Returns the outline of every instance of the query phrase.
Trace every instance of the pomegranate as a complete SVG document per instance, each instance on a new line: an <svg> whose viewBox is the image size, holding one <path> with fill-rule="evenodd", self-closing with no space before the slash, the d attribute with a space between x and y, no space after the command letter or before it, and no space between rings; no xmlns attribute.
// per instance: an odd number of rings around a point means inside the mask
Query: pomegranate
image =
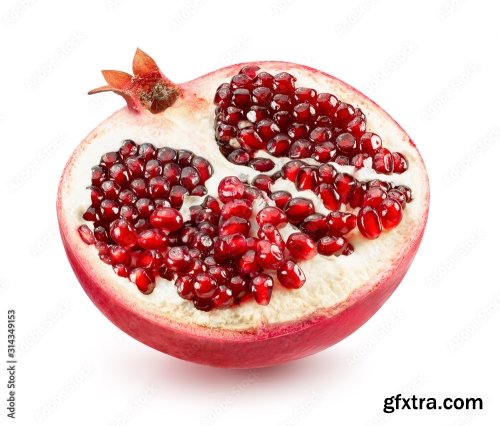
<svg viewBox="0 0 500 426"><path fill-rule="evenodd" d="M134 76L118 71L102 71L108 84L89 93L114 92L125 98L127 105L102 123L83 140L67 163L60 182L57 201L58 222L67 256L81 285L98 308L122 330L153 348L186 360L215 366L237 368L263 367L307 356L334 344L356 330L376 312L402 280L415 255L423 235L429 206L429 186L424 164L412 140L386 112L352 87L329 75L301 65L282 62L262 62L229 66L187 83L174 84L162 74L154 61L138 48L133 63Z"/></svg>

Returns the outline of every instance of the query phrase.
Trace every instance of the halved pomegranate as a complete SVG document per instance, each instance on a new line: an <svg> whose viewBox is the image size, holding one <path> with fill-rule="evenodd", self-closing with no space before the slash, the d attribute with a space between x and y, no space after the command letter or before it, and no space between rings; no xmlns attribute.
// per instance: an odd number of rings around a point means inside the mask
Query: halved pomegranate
<svg viewBox="0 0 500 426"><path fill-rule="evenodd" d="M229 66L187 83L174 84L161 73L153 59L138 49L133 62L134 76L119 71L102 71L108 85L90 92L114 91L124 97L128 104L93 130L75 150L62 175L56 205L62 239L70 262L81 285L98 308L122 330L153 348L186 360L222 367L241 368L268 366L307 356L334 344L356 330L376 312L402 280L415 255L423 235L429 206L429 186L424 164L412 140L387 113L352 87L327 74L304 66L282 62L262 62Z"/></svg>

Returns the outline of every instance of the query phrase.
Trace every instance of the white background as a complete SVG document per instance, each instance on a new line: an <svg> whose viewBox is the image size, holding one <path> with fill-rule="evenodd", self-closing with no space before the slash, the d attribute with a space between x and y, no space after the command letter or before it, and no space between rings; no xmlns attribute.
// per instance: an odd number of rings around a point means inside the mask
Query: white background
<svg viewBox="0 0 500 426"><path fill-rule="evenodd" d="M498 276L500 227L498 179L499 133L499 12L497 2L462 0L407 2L384 0L363 0L326 2L282 0L241 2L191 1L177 3L117 0L75 2L26 0L3 2L0 7L1 60L0 65L1 216L0 297L1 424L38 425L142 425L147 424L216 425L500 425L500 293ZM57 183L67 158L84 135L124 103L113 95L86 96L86 91L103 83L99 70L107 67L129 71L136 46L150 53L173 81L186 81L216 68L237 62L267 59L304 63L337 76L369 95L399 121L417 143L430 172L431 208L427 230L420 251L400 288L367 324L344 341L317 355L279 367L256 371L227 371L189 364L154 351L121 332L99 313L80 288L66 260L58 234L55 207ZM398 393L428 397L483 397L484 411L400 411L389 415L382 412L384 398ZM7 308L17 310L17 420L6 419L5 369Z"/></svg>

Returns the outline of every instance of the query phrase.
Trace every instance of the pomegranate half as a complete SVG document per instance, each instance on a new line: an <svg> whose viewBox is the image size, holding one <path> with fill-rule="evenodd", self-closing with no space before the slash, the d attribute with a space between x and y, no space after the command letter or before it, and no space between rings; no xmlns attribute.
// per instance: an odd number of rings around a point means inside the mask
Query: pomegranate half
<svg viewBox="0 0 500 426"><path fill-rule="evenodd" d="M124 97L128 104L103 122L80 143L66 165L59 185L57 211L63 244L75 274L91 300L115 325L136 339L163 352L182 359L218 367L239 368L264 367L304 357L335 344L365 323L383 304L402 280L419 248L428 216L429 188L425 166L412 140L383 109L351 86L327 74L302 65L269 61L229 66L186 83L174 84L166 78L148 55L138 49L134 61L134 76L116 71L102 71L109 85L90 92L114 91ZM202 232L188 248L179 243L183 234ZM221 267L238 277L221 278ZM131 184L137 166L139 179ZM238 296L236 286L245 287Z"/></svg>

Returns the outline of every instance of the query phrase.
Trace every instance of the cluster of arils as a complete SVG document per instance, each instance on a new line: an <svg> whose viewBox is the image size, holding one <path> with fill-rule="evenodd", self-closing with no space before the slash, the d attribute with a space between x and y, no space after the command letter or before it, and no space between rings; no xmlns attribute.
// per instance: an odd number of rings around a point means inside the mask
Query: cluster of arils
<svg viewBox="0 0 500 426"><path fill-rule="evenodd" d="M284 164L282 168L271 176L260 174L254 178L251 184L266 193L276 206L284 211L290 224L300 229L317 241L318 253L326 255L337 254L349 254L354 250L344 236L357 226L361 234L368 239L376 239L384 230L391 230L401 222L406 204L412 200L411 189L404 185L397 185L377 179L366 181L359 181L348 173L340 172L331 164L312 165L299 160L293 160ZM293 182L297 191L311 190L318 196L326 210L331 212L327 215L315 212L313 203L309 198L293 197L288 191L272 191L272 185L280 179L284 179ZM331 249L324 250L327 240ZM334 251L333 247L340 247Z"/></svg>
<svg viewBox="0 0 500 426"><path fill-rule="evenodd" d="M359 168L369 164L378 172L387 174L404 172L409 166L403 154L382 147L382 140L377 134L366 131L366 117L360 109L339 100L332 93L317 93L313 88L295 87L296 77L286 72L281 72L273 76L255 66L246 66L228 82L221 84L217 90L214 99L216 107L215 134L221 153L231 162L238 165L247 165L259 171L268 171L274 168L274 161L268 158L255 156L260 149L275 157L287 157L293 159L311 158L321 163L332 162L342 165L352 165Z"/></svg>
<svg viewBox="0 0 500 426"><path fill-rule="evenodd" d="M212 166L207 160L188 151L124 141L118 151L104 154L99 165L93 168L90 188L91 204L82 216L93 224L92 230L85 224L78 228L83 242L96 245L100 259L113 267L115 273L132 281L144 294L153 291L158 276L174 282L180 297L192 301L196 308L203 311L232 306L252 297L261 305L269 304L276 278L285 288L296 289L304 285L306 278L298 263L316 256L349 255L355 250L348 240L348 234L356 228L366 239L375 239L385 230L391 230L401 222L406 203L412 200L409 187L379 180L359 181L349 173L339 171L335 164L368 167L385 174L405 172L408 163L403 155L386 149L377 135L366 131L366 120L362 111L338 100L335 96L305 88L295 88L295 77L285 72L273 76L254 66L247 66L227 84L220 85L216 94L216 139L221 152L234 164L250 166L261 172L275 170L274 159L255 156L261 150L274 157L288 157L289 161L271 175L259 174L247 183L234 176L224 177L219 184L217 196L206 195L205 181L213 174ZM272 188L279 179L293 182L297 191L313 191L329 213L317 212L311 199ZM190 218L182 217L180 211L186 195L205 197L190 207Z"/></svg>
<svg viewBox="0 0 500 426"><path fill-rule="evenodd" d="M129 276L132 281L137 282L141 290L147 292L150 286L147 268L140 269L147 265L160 263L160 256L154 250L167 248L168 242L168 234L182 227L183 221L179 211L186 195L202 196L208 193L204 183L213 173L211 164L205 159L187 150L176 150L168 147L158 148L149 143L138 144L130 140L125 140L118 151L108 152L101 157L100 164L92 168L90 192L91 204L82 215L84 219L93 223L93 230L84 225L79 228L80 234L86 243L96 242L100 257L103 262L113 265L116 273L121 276Z"/></svg>

